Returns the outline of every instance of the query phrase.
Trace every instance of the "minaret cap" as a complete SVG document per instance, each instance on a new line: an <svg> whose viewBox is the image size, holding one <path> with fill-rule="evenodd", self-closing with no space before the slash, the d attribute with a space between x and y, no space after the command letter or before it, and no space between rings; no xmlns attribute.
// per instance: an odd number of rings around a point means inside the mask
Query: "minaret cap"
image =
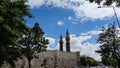
<svg viewBox="0 0 120 68"><path fill-rule="evenodd" d="M69 41L70 39L68 29L66 32L66 41Z"/></svg>
<svg viewBox="0 0 120 68"><path fill-rule="evenodd" d="M67 29L66 34L70 34L69 33Z"/></svg>
<svg viewBox="0 0 120 68"><path fill-rule="evenodd" d="M59 43L62 44L63 44L62 35L60 35L60 39Z"/></svg>

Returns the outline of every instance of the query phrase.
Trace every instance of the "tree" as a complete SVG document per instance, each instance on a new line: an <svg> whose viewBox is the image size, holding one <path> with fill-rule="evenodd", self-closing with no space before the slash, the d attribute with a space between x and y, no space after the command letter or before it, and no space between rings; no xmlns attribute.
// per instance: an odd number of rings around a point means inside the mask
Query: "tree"
<svg viewBox="0 0 120 68"><path fill-rule="evenodd" d="M99 4L103 1L104 1L103 5L105 5L109 6L114 3L116 3L116 6L120 6L120 0L88 0L91 2L95 2Z"/></svg>
<svg viewBox="0 0 120 68"><path fill-rule="evenodd" d="M29 68L31 67L30 63L33 57L36 56L35 53L39 53L43 51L46 51L47 46L46 46L49 42L48 43L48 39L45 39L44 34L44 33L41 28L40 28L38 23L35 23L34 27L32 29L31 28L29 33L28 31L28 35L25 36L21 41L22 44L21 44L23 51L23 55L25 55L28 60L29 64Z"/></svg>
<svg viewBox="0 0 120 68"><path fill-rule="evenodd" d="M116 67L118 63L116 58L112 57L104 56L102 56L102 61L104 65L111 65L115 67L115 65Z"/></svg>
<svg viewBox="0 0 120 68"><path fill-rule="evenodd" d="M101 44L100 49L101 50L95 51L102 54L100 55L104 58L112 58L116 59L119 67L120 68L120 63L119 65L120 61L120 37L118 36L118 32L120 32L116 29L115 24L114 22L113 24L109 24L107 28L104 27L101 29L102 33L100 33L98 38L97 42ZM107 61L103 62L104 63Z"/></svg>
<svg viewBox="0 0 120 68"><path fill-rule="evenodd" d="M81 56L80 59L81 65L83 66L87 66L87 61L85 56Z"/></svg>
<svg viewBox="0 0 120 68"><path fill-rule="evenodd" d="M24 0L0 0L0 63L1 65L4 61L9 62L10 62L17 57L19 57L21 53L21 51L18 41L19 38L23 36L22 35L28 30L28 28L25 24L25 22L24 17L27 16L31 17L31 15L29 11L29 6L25 4L27 2Z"/></svg>
<svg viewBox="0 0 120 68"><path fill-rule="evenodd" d="M92 58L87 56L88 57L84 56L82 56L81 55L80 60L82 66L88 66L86 65L93 66L98 66L99 65L98 61L97 61Z"/></svg>

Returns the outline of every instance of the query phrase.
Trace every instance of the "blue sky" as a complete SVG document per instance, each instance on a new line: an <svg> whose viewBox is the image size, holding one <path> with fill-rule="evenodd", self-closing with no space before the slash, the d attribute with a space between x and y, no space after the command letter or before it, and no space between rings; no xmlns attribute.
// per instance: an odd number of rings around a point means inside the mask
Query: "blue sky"
<svg viewBox="0 0 120 68"><path fill-rule="evenodd" d="M30 5L30 11L34 17L35 18L31 18L25 17L25 18L27 21L27 25L31 27L33 26L35 22L38 22L45 33L45 36L48 40L49 38L50 44L48 45L48 49L52 50L56 50L59 48L59 44L58 43L60 34L62 34L64 41L64 39L66 35L66 31L68 28L70 35L71 41L71 49L73 52L78 51L80 51L80 54L83 55L90 56L96 59L96 60L100 60L100 54L95 53L94 51L99 49L100 44L95 42L97 38L99 33L102 33L99 31L102 26L107 26L108 23L111 23L115 21L114 13L112 7L97 8L98 6L97 4L93 3L92 4L87 1L83 0L29 0L28 4ZM120 9L116 8L116 12L119 12L120 12L120 10ZM118 14L118 18L120 15L120 13ZM65 46L65 41L64 43L64 48Z"/></svg>

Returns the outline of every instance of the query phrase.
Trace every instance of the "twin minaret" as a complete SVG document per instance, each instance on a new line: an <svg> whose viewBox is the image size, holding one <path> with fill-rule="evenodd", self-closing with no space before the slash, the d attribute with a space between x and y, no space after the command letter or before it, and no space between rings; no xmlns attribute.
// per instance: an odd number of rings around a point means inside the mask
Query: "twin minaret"
<svg viewBox="0 0 120 68"><path fill-rule="evenodd" d="M68 29L66 32L66 51L69 52L70 52L70 39ZM59 40L60 47L60 51L63 51L63 44L62 35L60 35L60 42Z"/></svg>

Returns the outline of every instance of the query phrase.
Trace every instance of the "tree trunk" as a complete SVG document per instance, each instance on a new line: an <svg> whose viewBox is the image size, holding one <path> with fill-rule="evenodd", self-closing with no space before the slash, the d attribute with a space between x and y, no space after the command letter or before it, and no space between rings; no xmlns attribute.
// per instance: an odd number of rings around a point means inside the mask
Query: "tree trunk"
<svg viewBox="0 0 120 68"><path fill-rule="evenodd" d="M30 54L27 55L28 63L28 68L31 68L31 59Z"/></svg>
<svg viewBox="0 0 120 68"><path fill-rule="evenodd" d="M120 68L120 64L117 64L119 65L115 68Z"/></svg>
<svg viewBox="0 0 120 68"><path fill-rule="evenodd" d="M27 68L31 68L31 55L30 46L28 44L28 50L27 54L28 64L29 67Z"/></svg>
<svg viewBox="0 0 120 68"><path fill-rule="evenodd" d="M31 68L31 60L29 58L28 61L29 68Z"/></svg>
<svg viewBox="0 0 120 68"><path fill-rule="evenodd" d="M120 68L120 58L118 61L118 68Z"/></svg>

